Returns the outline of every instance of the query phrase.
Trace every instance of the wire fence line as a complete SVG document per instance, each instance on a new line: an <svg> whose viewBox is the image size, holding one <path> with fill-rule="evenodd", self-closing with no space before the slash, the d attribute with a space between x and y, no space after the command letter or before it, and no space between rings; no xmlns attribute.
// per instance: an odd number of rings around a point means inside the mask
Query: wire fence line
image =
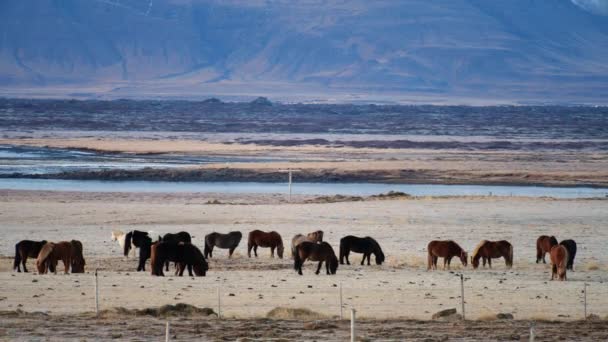
<svg viewBox="0 0 608 342"><path fill-rule="evenodd" d="M359 317L384 319L399 318L430 319L432 314L441 310L455 308L461 316L465 310L467 319L484 319L499 313L512 314L516 319L561 320L583 319L591 315L608 318L608 284L596 283L590 285L583 282L554 282L551 287L540 285L545 282L516 285L506 285L494 288L474 286L471 281L460 281L456 278L445 287L408 283L403 286L371 284L367 286L340 282L331 286L295 285L281 285L259 288L224 282L203 282L183 288L188 294L171 297L163 286L157 286L154 290L160 293L156 301L147 303L149 307L159 303L184 303L211 308L221 317L252 318L266 317L268 312L278 307L296 309L308 309L324 317L347 318L349 309L356 309ZM111 303L105 303L104 296L117 298L128 297L129 293L118 291L95 272L95 298L94 307L96 311L111 308Z"/></svg>

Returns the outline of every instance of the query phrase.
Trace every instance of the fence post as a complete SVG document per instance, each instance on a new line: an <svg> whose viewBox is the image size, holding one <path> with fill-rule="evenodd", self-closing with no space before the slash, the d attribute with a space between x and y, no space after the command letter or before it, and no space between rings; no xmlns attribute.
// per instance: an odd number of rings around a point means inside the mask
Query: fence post
<svg viewBox="0 0 608 342"><path fill-rule="evenodd" d="M99 317L99 296L98 277L98 270L96 267L94 275L95 281L95 307L96 317Z"/></svg>
<svg viewBox="0 0 608 342"><path fill-rule="evenodd" d="M466 320L465 313L465 308L464 289L464 278L463 274L460 274L461 286L461 301L462 319L465 320Z"/></svg>
<svg viewBox="0 0 608 342"><path fill-rule="evenodd" d="M585 281L584 286L584 318L586 321L588 317L587 310L587 287L588 285Z"/></svg>
<svg viewBox="0 0 608 342"><path fill-rule="evenodd" d="M219 285L218 284L217 291L217 297L218 313L218 317L220 320L222 315L221 312L221 294L220 290L221 286Z"/></svg>
<svg viewBox="0 0 608 342"><path fill-rule="evenodd" d="M168 320L166 323L165 340L167 342L170 340L170 324Z"/></svg>
<svg viewBox="0 0 608 342"><path fill-rule="evenodd" d="M343 297L342 282L340 282L339 292L339 296L340 312L340 320L343 320Z"/></svg>
<svg viewBox="0 0 608 342"><path fill-rule="evenodd" d="M530 324L530 333L529 340L530 342L534 342L535 340L535 324L536 323L532 322Z"/></svg>
<svg viewBox="0 0 608 342"><path fill-rule="evenodd" d="M356 310L353 308L351 308L351 342L355 342L356 338L355 331L355 326Z"/></svg>

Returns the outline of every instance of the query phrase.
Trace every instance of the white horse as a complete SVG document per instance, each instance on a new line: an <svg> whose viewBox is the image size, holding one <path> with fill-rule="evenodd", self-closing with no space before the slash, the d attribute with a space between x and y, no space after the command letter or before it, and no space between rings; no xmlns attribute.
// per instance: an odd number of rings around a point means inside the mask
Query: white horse
<svg viewBox="0 0 608 342"><path fill-rule="evenodd" d="M125 247L126 233L123 232L119 230L114 230L112 231L111 240L114 241L118 241L119 244L121 248L121 253L123 252ZM134 258L137 254L136 251L137 247L133 246L130 250L130 255L131 253ZM128 254L127 257L128 259Z"/></svg>

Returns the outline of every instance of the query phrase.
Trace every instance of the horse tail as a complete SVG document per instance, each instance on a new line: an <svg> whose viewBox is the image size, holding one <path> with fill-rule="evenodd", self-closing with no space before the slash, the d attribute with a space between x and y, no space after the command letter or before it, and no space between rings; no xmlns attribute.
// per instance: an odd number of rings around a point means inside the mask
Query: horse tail
<svg viewBox="0 0 608 342"><path fill-rule="evenodd" d="M124 250L124 256L128 256L128 254L131 248L133 232L131 231L125 235Z"/></svg>
<svg viewBox="0 0 608 342"><path fill-rule="evenodd" d="M509 248L508 257L509 261L508 262L508 266L511 267L513 266L513 245L511 244L509 244Z"/></svg>
<svg viewBox="0 0 608 342"><path fill-rule="evenodd" d="M20 263L21 263L21 254L19 250L20 244L21 243L17 243L15 246L15 255L13 271L14 270L18 268Z"/></svg>
<svg viewBox="0 0 608 342"><path fill-rule="evenodd" d="M210 255L211 251L211 247L209 243L209 236L206 236L205 238L204 253L204 257L206 258Z"/></svg>
<svg viewBox="0 0 608 342"><path fill-rule="evenodd" d="M297 271L301 265L302 264L302 260L299 254L299 246L300 245L296 246L294 256L294 269Z"/></svg>

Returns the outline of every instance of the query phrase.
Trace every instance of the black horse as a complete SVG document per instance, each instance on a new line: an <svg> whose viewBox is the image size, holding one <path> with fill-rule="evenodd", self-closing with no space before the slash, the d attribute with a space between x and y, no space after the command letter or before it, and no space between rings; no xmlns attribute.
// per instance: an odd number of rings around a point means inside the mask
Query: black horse
<svg viewBox="0 0 608 342"><path fill-rule="evenodd" d="M145 265L146 261L150 258L151 254L151 250L152 240L148 233L141 231L135 230L126 234L125 239L124 251L124 255L127 256L129 252L133 245L139 248L139 262L138 266L137 271L145 271Z"/></svg>
<svg viewBox="0 0 608 342"><path fill-rule="evenodd" d="M181 243L179 242L191 244L192 239L190 234L188 232L182 231L181 232L175 233L168 233L161 237L159 237L159 241L166 242L168 242ZM169 261L167 261L165 265L166 272L167 271L169 271ZM178 264L176 262L175 266L177 270Z"/></svg>
<svg viewBox="0 0 608 342"><path fill-rule="evenodd" d="M575 241L570 239L566 240L564 240L559 243L564 246L568 252L568 256L567 267L568 270L573 270L573 265L575 257L577 250L577 245Z"/></svg>
<svg viewBox="0 0 608 342"><path fill-rule="evenodd" d="M17 269L19 273L21 270L20 265L22 265L24 272L28 272L26 267L27 257L37 258L39 253L41 249L47 242L46 240L41 241L23 240L15 244L15 253L14 266L13 270Z"/></svg>
<svg viewBox="0 0 608 342"><path fill-rule="evenodd" d="M367 264L370 265L370 257L372 253L375 255L376 264L380 265L384 262L385 256L380 246L377 241L370 237L359 238L355 236L350 235L340 239L340 263L344 265L344 259L346 259L346 263L350 265L349 259L348 259L350 251L357 253L364 253L363 258L360 265L364 265L365 260L367 257Z"/></svg>
<svg viewBox="0 0 608 342"><path fill-rule="evenodd" d="M227 234L223 234L215 232L209 234L205 236L204 256L212 259L212 255L214 247L225 249L229 249L229 258L230 258L242 239L242 233L238 231L233 231Z"/></svg>
<svg viewBox="0 0 608 342"><path fill-rule="evenodd" d="M172 241L164 242L165 241L156 243L152 246L152 259L151 261L152 275L160 276L164 276L163 269L163 265L171 261L175 262L178 267L176 271L176 275L182 276L186 267L190 276L193 276L193 271L196 276L205 276L208 269L208 265L201 251L195 246L191 244L181 242L177 243Z"/></svg>

